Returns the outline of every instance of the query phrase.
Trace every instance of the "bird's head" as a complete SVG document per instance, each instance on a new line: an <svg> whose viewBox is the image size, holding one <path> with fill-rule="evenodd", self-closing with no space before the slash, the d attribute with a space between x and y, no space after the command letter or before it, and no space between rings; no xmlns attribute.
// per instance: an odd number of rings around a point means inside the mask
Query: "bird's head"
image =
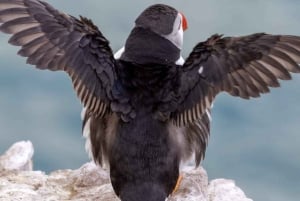
<svg viewBox="0 0 300 201"><path fill-rule="evenodd" d="M183 33L188 27L187 20L185 16L180 12L173 8L167 5L161 4L157 4L152 6L151 6L144 10L138 17L135 22L136 27L141 27L145 29L149 30L167 39L180 49L182 49L183 39Z"/></svg>
<svg viewBox="0 0 300 201"><path fill-rule="evenodd" d="M135 21L135 26L131 32L126 42L125 47L125 52L123 59L125 60L142 64L143 63L149 63L156 61L161 64L170 63L175 63L180 57L180 52L182 48L183 42L183 33L187 28L187 22L186 18L182 13L171 7L167 5L161 4L156 4L151 6L146 9L139 15Z"/></svg>

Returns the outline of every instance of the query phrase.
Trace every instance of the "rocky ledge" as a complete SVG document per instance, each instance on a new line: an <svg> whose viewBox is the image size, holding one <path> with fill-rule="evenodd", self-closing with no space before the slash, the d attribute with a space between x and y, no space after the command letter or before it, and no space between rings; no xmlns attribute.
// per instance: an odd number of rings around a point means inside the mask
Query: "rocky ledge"
<svg viewBox="0 0 300 201"><path fill-rule="evenodd" d="M53 172L48 175L41 171L32 171L32 158L34 151L31 141L24 141L13 144L0 158L0 201L38 201L42 200L47 201L63 201L67 200L86 201L116 201L120 200L115 195L111 186L108 172L97 166L93 162L87 163L77 170L58 170ZM206 171L202 167L190 170L186 170L182 171L183 179L178 191L169 197L168 201L253 201L247 198L241 189L236 186L233 180L219 179L213 180L209 182Z"/></svg>

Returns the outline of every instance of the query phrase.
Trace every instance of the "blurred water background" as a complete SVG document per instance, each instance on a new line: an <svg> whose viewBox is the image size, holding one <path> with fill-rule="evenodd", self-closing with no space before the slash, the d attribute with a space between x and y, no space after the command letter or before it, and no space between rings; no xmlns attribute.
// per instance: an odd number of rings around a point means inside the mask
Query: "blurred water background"
<svg viewBox="0 0 300 201"><path fill-rule="evenodd" d="M229 178L235 180L248 196L256 201L295 201L300 199L300 88L300 75L295 75L291 82L281 82L281 89L273 89L271 94L264 95L260 98L247 101L224 94L219 95L214 104L211 137L204 165L210 178ZM81 123L80 116L81 106L73 90L68 76L62 72L54 73L47 71L39 71L30 66L25 64L25 59L15 55L18 49L7 44L8 36L0 33L0 153L4 152L12 143L21 140L31 140L35 146L34 167L47 172L64 168L77 168L89 160L84 149L84 141L81 135ZM122 47L133 25L135 19L142 10L153 3L165 3L173 6L184 13L189 23L189 28L185 35L185 41L183 53L185 58L196 43L204 40L214 33L221 33L227 36L250 34L256 32L264 32L278 34L300 35L300 0L191 0L187 1L179 0L168 1L140 0L121 1L117 0L104 1L94 0L77 1L69 0L48 0L52 5L61 10L74 16L82 15L92 19L110 41L114 52Z"/></svg>

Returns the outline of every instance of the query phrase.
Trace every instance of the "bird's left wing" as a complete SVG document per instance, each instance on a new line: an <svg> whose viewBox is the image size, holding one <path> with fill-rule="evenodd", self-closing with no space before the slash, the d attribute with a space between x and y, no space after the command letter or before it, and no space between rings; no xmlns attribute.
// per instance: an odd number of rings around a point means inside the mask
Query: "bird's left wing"
<svg viewBox="0 0 300 201"><path fill-rule="evenodd" d="M60 70L68 73L72 80L76 92L83 105L92 113L97 116L101 116L106 112L111 100L111 90L116 76L115 69L116 63L108 41L91 21L82 17L79 19L63 13L55 9L47 3L39 0L0 0L0 31L13 35L8 42L14 45L21 46L19 53L20 55L28 58L27 63L35 65L38 69L46 69L54 71Z"/></svg>
<svg viewBox="0 0 300 201"><path fill-rule="evenodd" d="M174 123L179 126L185 126L193 123L203 117L211 106L212 102L218 93L224 91L233 96L238 96L245 99L253 97L259 97L261 93L265 93L269 92L269 87L279 87L278 79L287 80L291 79L290 72L299 73L300 69L299 65L300 61L300 37L296 36L274 35L270 35L261 33L240 37L223 37L219 35L214 35L204 42L198 43L193 50L182 67L181 84L177 92L179 96L179 105L176 110L172 115Z"/></svg>
<svg viewBox="0 0 300 201"><path fill-rule="evenodd" d="M294 36L270 35L261 33L240 37L223 37L219 35L214 35L204 42L198 43L193 50L180 70L180 86L176 89L177 97L176 101L178 106L171 111L171 121L178 127L184 129L185 139L188 143L189 147L189 153L195 153L195 161L197 166L204 157L209 136L210 116L210 109L213 101L217 94L224 91L232 95L247 99L254 97L259 97L261 93L265 93L269 92L269 87L279 87L278 79L286 80L291 79L290 72L299 73L300 69L298 65L300 62L300 37Z"/></svg>

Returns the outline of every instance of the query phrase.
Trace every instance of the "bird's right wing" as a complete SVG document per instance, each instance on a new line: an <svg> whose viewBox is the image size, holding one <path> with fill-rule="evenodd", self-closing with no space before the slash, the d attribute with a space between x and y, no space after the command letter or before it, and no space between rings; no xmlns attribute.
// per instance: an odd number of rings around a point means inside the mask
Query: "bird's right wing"
<svg viewBox="0 0 300 201"><path fill-rule="evenodd" d="M27 63L35 65L38 69L46 69L54 71L61 70L67 72L71 79L77 95L85 107L96 116L102 116L106 113L112 98L111 95L111 90L116 78L115 68L116 64L112 51L107 40L93 23L89 20L82 17L79 19L63 13L55 9L47 3L39 0L0 0L0 31L13 35L8 42L21 48L18 54L28 58Z"/></svg>

